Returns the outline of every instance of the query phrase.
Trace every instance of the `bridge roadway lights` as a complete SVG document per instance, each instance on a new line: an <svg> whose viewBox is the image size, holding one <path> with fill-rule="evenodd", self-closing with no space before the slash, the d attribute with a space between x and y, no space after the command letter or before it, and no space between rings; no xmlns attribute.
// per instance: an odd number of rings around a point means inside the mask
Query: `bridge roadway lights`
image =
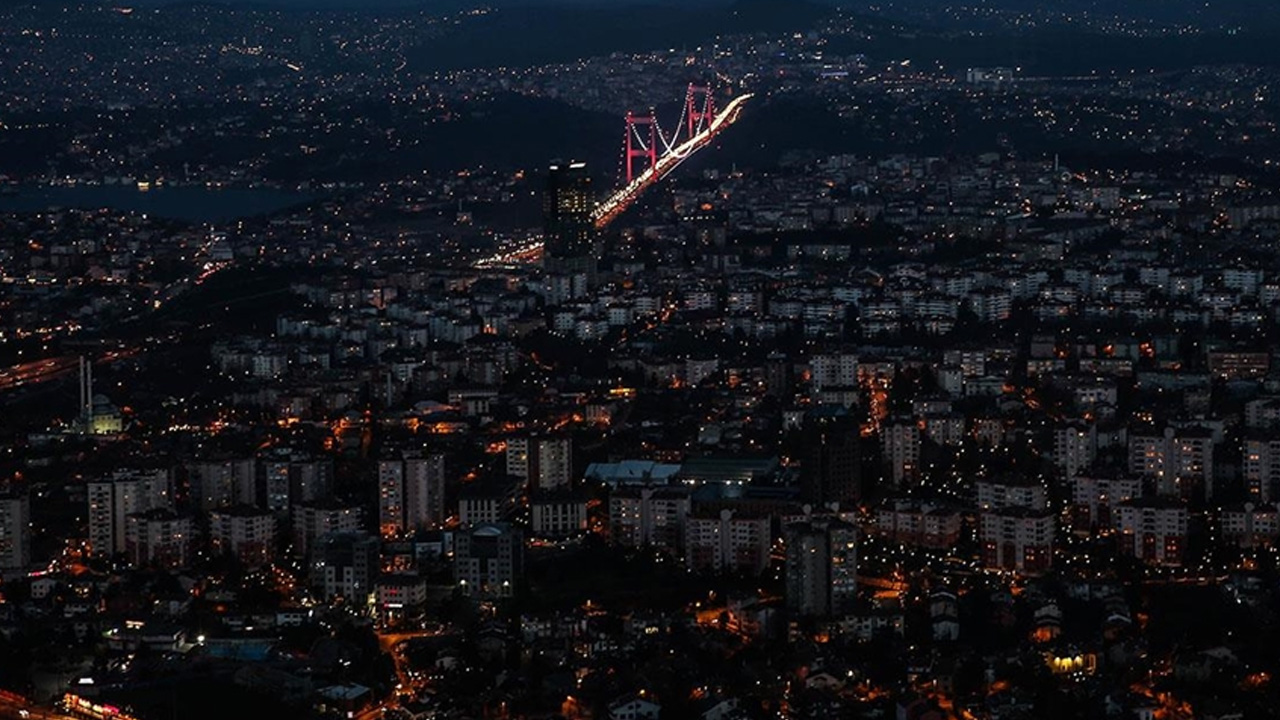
<svg viewBox="0 0 1280 720"><path fill-rule="evenodd" d="M711 119L699 132L677 146L669 146L668 151L660 157L656 155L656 143L659 138L655 115L638 116L628 111L626 116L625 159L627 183L598 205L593 213L593 224L598 229L604 228L633 202L645 189L663 178L689 157L707 144L726 127L737 120L743 104L754 95L746 94L734 98L721 113L711 116L711 96L708 92L704 104L705 111ZM638 174L634 173L632 161L637 158L648 159L649 166ZM691 85L686 101L686 113L692 108L696 87ZM638 127L646 125L649 129L647 147Z"/></svg>

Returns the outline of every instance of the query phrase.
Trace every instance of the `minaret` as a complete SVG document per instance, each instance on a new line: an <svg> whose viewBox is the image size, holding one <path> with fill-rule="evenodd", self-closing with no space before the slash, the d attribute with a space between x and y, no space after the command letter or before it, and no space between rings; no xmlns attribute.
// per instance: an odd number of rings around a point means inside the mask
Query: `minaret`
<svg viewBox="0 0 1280 720"><path fill-rule="evenodd" d="M92 361L81 355L80 359L81 379L80 395L81 403L81 421L83 432L92 433L94 404Z"/></svg>
<svg viewBox="0 0 1280 720"><path fill-rule="evenodd" d="M79 356L79 412L82 418L85 413L85 409L87 405L86 388L86 366L84 356Z"/></svg>

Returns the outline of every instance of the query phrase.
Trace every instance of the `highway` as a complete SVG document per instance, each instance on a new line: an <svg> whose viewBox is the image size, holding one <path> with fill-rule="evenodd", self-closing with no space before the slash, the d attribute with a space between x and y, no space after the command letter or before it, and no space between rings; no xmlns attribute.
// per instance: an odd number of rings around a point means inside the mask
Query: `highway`
<svg viewBox="0 0 1280 720"><path fill-rule="evenodd" d="M532 242L501 248L495 253L474 262L473 266L481 269L494 267L515 266L538 262L543 257L544 243L539 240Z"/></svg>
<svg viewBox="0 0 1280 720"><path fill-rule="evenodd" d="M38 706L30 700L11 692L0 691L0 718L7 720L81 720L71 716L59 713L48 708Z"/></svg>
<svg viewBox="0 0 1280 720"><path fill-rule="evenodd" d="M0 393L15 390L69 377L79 371L79 355L63 355L15 365L0 370ZM107 351L93 361L95 365L112 363L122 359L139 355L141 347L129 348Z"/></svg>
<svg viewBox="0 0 1280 720"><path fill-rule="evenodd" d="M0 392L60 378L78 370L78 359L74 356L60 356L16 365L0 370Z"/></svg>

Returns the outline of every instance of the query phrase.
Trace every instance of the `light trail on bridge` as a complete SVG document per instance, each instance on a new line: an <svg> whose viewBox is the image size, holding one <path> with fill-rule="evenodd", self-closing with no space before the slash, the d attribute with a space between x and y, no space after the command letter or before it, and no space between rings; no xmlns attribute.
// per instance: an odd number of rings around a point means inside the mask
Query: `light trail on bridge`
<svg viewBox="0 0 1280 720"><path fill-rule="evenodd" d="M630 182L601 202L592 214L592 221L597 229L604 228L631 205L647 188L664 178L686 160L716 137L720 132L737 120L746 101L752 98L754 94L745 94L735 98L702 130L657 159L656 163L638 175Z"/></svg>
<svg viewBox="0 0 1280 720"><path fill-rule="evenodd" d="M737 120L744 105L754 95L749 93L734 98L719 112L713 112L710 97L701 111L693 106L692 98L695 91L708 92L708 88L691 85L684 112L671 139L667 139L658 128L656 118L650 115L642 121L651 124L651 141L633 154L649 158L652 164L593 208L590 218L595 230L603 229L634 203L645 190L667 176L686 160L708 144L721 132ZM495 253L473 260L470 266L481 269L512 269L540 261L544 250L544 243L540 239L499 248ZM687 124L691 137L678 144L672 144ZM630 141L636 119L629 114L627 133ZM666 152L659 157L656 152L658 140L662 142ZM629 148L624 162L630 163L632 153Z"/></svg>

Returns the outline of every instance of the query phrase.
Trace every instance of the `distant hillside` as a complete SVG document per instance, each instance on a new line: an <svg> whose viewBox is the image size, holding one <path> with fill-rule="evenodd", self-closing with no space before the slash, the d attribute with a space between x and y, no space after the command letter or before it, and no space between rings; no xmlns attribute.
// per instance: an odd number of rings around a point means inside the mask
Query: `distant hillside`
<svg viewBox="0 0 1280 720"><path fill-rule="evenodd" d="M1270 0L986 0L978 3L950 0L816 0L825 4L888 17L910 18L949 7L965 6L1007 11L1048 11L1063 17L1087 13L1096 16L1138 19L1169 24L1216 25L1238 24L1254 29L1260 21L1273 26L1280 22L1280 3Z"/></svg>
<svg viewBox="0 0 1280 720"><path fill-rule="evenodd" d="M365 10L370 11L393 10L419 10L444 13L480 7L487 7L499 9L556 7L610 9L656 3L652 0L196 0L201 4L215 4L236 7L257 7L305 11L310 10ZM194 0L130 0L123 2L116 0L0 0L0 6L29 5L70 5L107 3L151 7L192 4ZM658 0L657 4L686 10L691 9L724 8L738 3L733 0ZM831 4L822 0L770 0L772 4L791 6Z"/></svg>
<svg viewBox="0 0 1280 720"><path fill-rule="evenodd" d="M693 7L688 5L628 4L615 3L606 7L584 1L581 5L530 6L512 7L463 24L458 30L417 47L409 59L418 70L438 70L455 68L552 63L617 52L630 52L673 47L691 47L711 41L717 35L757 32L779 32L811 28L829 9L803 0L752 0L728 6Z"/></svg>

